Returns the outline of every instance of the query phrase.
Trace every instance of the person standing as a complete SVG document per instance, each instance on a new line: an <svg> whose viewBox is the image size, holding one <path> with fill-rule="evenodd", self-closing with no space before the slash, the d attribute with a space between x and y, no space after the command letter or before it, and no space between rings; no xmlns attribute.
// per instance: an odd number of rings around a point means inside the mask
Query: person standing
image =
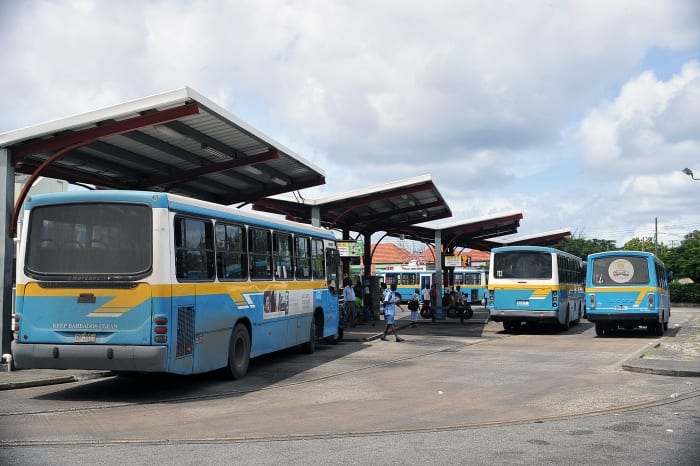
<svg viewBox="0 0 700 466"><path fill-rule="evenodd" d="M417 327L416 323L418 319L418 315L420 306L420 293L418 288L416 288L409 302L408 307L411 312L410 318L412 326L410 327L415 328Z"/></svg>
<svg viewBox="0 0 700 466"><path fill-rule="evenodd" d="M394 323L395 317L396 307L399 307L403 312L403 307L398 304L396 293L397 286L396 283L392 283L389 291L387 291L384 297L384 313L386 325L383 335L380 338L385 341L388 341L387 335L390 329L396 338L396 342L400 342L405 341L399 337L396 331Z"/></svg>
<svg viewBox="0 0 700 466"><path fill-rule="evenodd" d="M350 283L350 279L345 279L344 284L343 294L345 306L346 316L346 320L350 325L350 327L354 328L356 324L356 311L355 294L353 288Z"/></svg>
<svg viewBox="0 0 700 466"><path fill-rule="evenodd" d="M430 310L430 291L428 287L426 286L423 290L422 292L423 308L422 312L425 313L429 308Z"/></svg>

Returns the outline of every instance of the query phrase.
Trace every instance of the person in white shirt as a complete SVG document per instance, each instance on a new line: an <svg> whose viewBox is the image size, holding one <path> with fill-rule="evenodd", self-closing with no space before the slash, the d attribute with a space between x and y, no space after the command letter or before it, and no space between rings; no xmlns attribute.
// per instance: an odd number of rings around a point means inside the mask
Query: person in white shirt
<svg viewBox="0 0 700 466"><path fill-rule="evenodd" d="M403 307L398 303L398 299L396 292L397 287L396 283L392 283L390 291L387 291L384 297L384 311L386 326L382 336L380 338L385 341L388 340L387 335L390 329L391 330L397 342L405 341L398 336L394 324L396 307L400 308L403 312Z"/></svg>
<svg viewBox="0 0 700 466"><path fill-rule="evenodd" d="M344 281L343 297L344 299L346 318L346 325L349 324L353 329L356 325L356 316L355 293L350 283L350 280L346 278Z"/></svg>

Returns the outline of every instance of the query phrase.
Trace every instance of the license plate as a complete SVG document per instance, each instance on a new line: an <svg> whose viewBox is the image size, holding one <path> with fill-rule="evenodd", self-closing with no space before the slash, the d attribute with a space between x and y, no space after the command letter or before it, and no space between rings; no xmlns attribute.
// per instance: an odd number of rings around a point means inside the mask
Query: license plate
<svg viewBox="0 0 700 466"><path fill-rule="evenodd" d="M74 342L77 343L95 343L96 341L96 334L94 333L78 333L80 334L75 334L74 338Z"/></svg>
<svg viewBox="0 0 700 466"><path fill-rule="evenodd" d="M529 300L516 300L516 306L529 306Z"/></svg>
<svg viewBox="0 0 700 466"><path fill-rule="evenodd" d="M628 306L622 305L617 305L616 307L615 305L615 310L627 310L628 308Z"/></svg>

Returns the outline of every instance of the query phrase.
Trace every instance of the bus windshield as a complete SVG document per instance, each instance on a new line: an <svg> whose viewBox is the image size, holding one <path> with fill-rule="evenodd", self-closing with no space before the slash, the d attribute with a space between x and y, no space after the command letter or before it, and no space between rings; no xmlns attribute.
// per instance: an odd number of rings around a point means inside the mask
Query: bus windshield
<svg viewBox="0 0 700 466"><path fill-rule="evenodd" d="M626 256L615 256L609 255L601 258L596 258L593 263L593 274L592 276L594 285L644 285L649 284L650 279L648 266L646 257Z"/></svg>
<svg viewBox="0 0 700 466"><path fill-rule="evenodd" d="M531 251L508 251L494 254L493 261L494 278L501 278L528 279L552 279L552 258L551 253L547 252Z"/></svg>
<svg viewBox="0 0 700 466"><path fill-rule="evenodd" d="M146 275L152 268L152 216L150 207L143 204L115 203L81 203L68 205L40 206L33 209L29 221L25 261L25 271L27 275L46 280L129 280Z"/></svg>

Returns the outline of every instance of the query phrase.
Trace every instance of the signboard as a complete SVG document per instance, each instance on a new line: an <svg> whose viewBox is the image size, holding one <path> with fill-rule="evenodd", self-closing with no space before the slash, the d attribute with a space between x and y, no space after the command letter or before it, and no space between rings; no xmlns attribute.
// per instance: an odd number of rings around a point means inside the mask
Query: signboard
<svg viewBox="0 0 700 466"><path fill-rule="evenodd" d="M360 257L364 255L364 243L355 241L338 241L337 244L338 250L341 257Z"/></svg>
<svg viewBox="0 0 700 466"><path fill-rule="evenodd" d="M460 255L452 255L450 256L445 256L445 267L468 267L471 263L470 256Z"/></svg>
<svg viewBox="0 0 700 466"><path fill-rule="evenodd" d="M452 255L454 256L445 256L445 267L461 267L462 265L462 260L461 256L456 256Z"/></svg>

